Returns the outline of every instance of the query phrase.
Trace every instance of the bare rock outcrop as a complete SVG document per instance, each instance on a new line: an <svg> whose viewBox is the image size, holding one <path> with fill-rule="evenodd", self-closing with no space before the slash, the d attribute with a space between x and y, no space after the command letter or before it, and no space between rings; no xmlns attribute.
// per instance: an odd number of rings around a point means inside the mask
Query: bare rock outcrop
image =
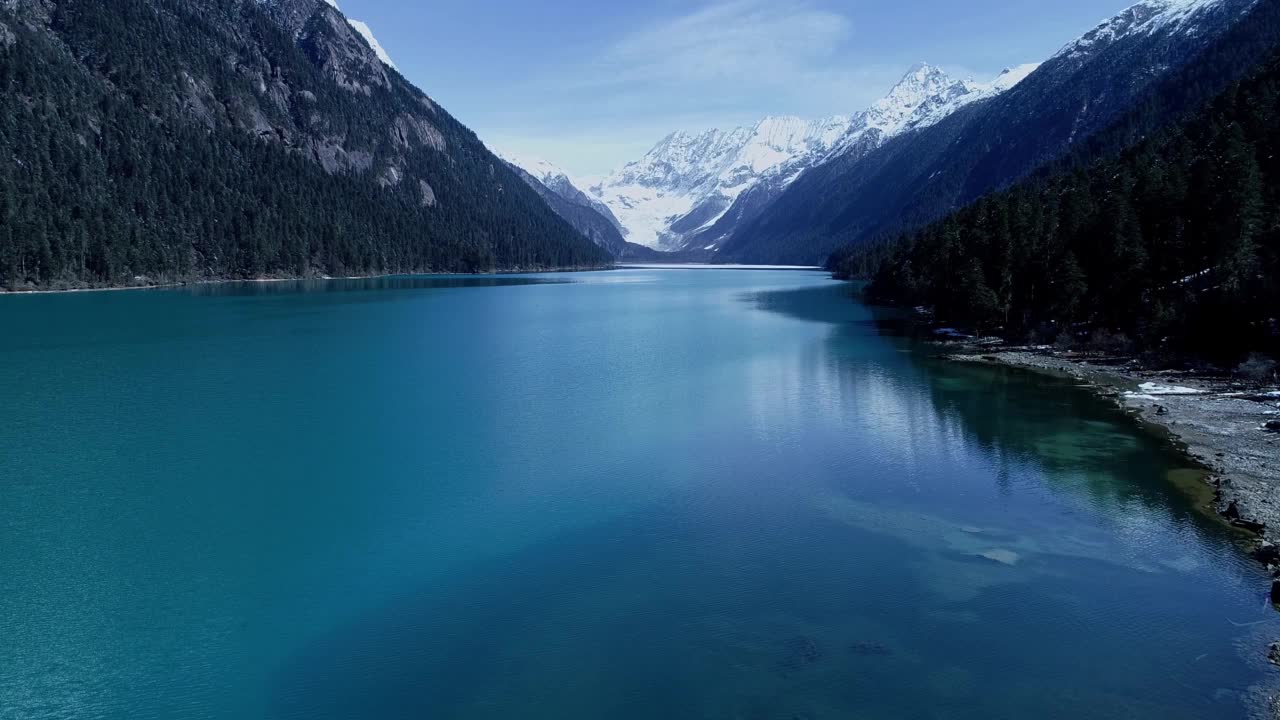
<svg viewBox="0 0 1280 720"><path fill-rule="evenodd" d="M393 125L391 132L391 139L396 147L403 150L412 149L419 146L425 146L441 152L446 151L446 142L441 132L426 119L406 114L397 118Z"/></svg>

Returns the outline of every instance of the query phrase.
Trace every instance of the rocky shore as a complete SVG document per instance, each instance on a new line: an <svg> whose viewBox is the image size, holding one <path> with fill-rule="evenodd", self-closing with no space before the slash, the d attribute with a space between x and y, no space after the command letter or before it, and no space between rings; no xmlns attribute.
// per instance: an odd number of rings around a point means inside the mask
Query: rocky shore
<svg viewBox="0 0 1280 720"><path fill-rule="evenodd" d="M1273 572L1272 602L1280 606L1280 387L1242 384L1229 378L1185 372L1147 370L1132 359L1060 351L1049 347L1010 347L995 341L965 341L945 343L944 357L952 361L1001 365L1075 379L1103 397L1107 397L1150 429L1165 435L1208 472L1206 479L1214 488L1214 508L1227 523L1256 535L1252 554ZM1280 694L1268 690L1262 703L1270 717L1280 720ZM1269 660L1280 666L1280 640L1270 645Z"/></svg>

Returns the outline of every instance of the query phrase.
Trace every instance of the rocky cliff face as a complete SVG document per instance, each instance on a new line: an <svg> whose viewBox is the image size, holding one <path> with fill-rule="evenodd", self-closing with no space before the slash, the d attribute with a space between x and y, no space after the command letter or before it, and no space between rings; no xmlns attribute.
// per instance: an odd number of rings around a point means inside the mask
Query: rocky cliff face
<svg viewBox="0 0 1280 720"><path fill-rule="evenodd" d="M301 153L332 173L368 173L385 187L407 182L412 186L435 186L418 153L451 154L442 123L470 134L438 110L434 102L390 67L355 26L328 0L194 0L183 10L201 22L182 42L190 44L184 56L158 57L157 96L167 94L171 107L157 113L161 118L175 114L211 127L226 124ZM61 24L73 29L82 3L72 0L8 0L35 20L46 16L55 32ZM264 18L279 26L294 47L280 47L279 40L261 32ZM170 2L155 0L150 8L174 21L178 14L167 11ZM466 148L464 153L494 164L477 148ZM421 193L424 205L434 204L434 190Z"/></svg>

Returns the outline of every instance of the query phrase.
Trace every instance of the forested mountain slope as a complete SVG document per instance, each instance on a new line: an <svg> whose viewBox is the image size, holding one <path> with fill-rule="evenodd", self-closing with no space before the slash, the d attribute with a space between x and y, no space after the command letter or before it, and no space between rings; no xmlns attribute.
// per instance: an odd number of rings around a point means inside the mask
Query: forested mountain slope
<svg viewBox="0 0 1280 720"><path fill-rule="evenodd" d="M470 131L384 63L333 6L319 0L0 0L0 285L9 287L106 285L165 280L429 271L474 271L595 266L610 262L606 254L565 223Z"/></svg>
<svg viewBox="0 0 1280 720"><path fill-rule="evenodd" d="M935 308L941 319L1038 341L1099 331L1122 334L1149 352L1237 361L1253 350L1280 355L1280 58L1278 54L1187 119L1119 154L1073 170L1064 163L1057 174L1016 185L895 242L853 250L839 260L843 274L873 273L867 293L872 300Z"/></svg>
<svg viewBox="0 0 1280 720"><path fill-rule="evenodd" d="M866 156L840 156L800 176L777 201L724 245L721 259L757 262L823 262L834 249L928 223L994 190L1009 185L1086 141L1138 107L1146 107L1131 134L1139 136L1171 120L1178 110L1206 100L1268 54L1280 37L1275 0L1144 0L1072 43L1005 94L962 109L933 126L899 136Z"/></svg>

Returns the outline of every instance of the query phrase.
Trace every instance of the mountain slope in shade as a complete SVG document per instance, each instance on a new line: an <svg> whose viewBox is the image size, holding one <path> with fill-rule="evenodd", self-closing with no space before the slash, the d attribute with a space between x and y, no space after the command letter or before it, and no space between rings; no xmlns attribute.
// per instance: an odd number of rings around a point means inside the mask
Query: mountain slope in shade
<svg viewBox="0 0 1280 720"><path fill-rule="evenodd" d="M592 206L581 193L571 186L572 192L567 195L553 189L540 179L516 164L508 161L511 168L532 188L541 196L551 209L578 231L615 258L622 258L626 255L627 244L617 226ZM576 199L577 194L582 196L582 202Z"/></svg>
<svg viewBox="0 0 1280 720"><path fill-rule="evenodd" d="M1165 76L1192 61L1203 49L1232 28L1255 6L1255 0L1147 0L1122 12L1067 46L1010 90L985 102L972 104L926 126L915 128L868 152L837 154L799 178L753 219L739 228L724 245L721 259L744 262L823 262L835 248L927 222L984 194L1017 180L1110 124ZM1236 78L1230 72L1211 80L1220 87Z"/></svg>
<svg viewBox="0 0 1280 720"><path fill-rule="evenodd" d="M544 160L521 156L518 161L513 155L502 153L501 157L541 196L554 211L581 233L618 260L660 260L664 255L646 247L625 241L621 226L608 207L581 191L563 170Z"/></svg>
<svg viewBox="0 0 1280 720"><path fill-rule="evenodd" d="M5 0L0 6L0 77L8 91L0 95L0 155L14 160L0 165L0 196L27 199L0 209L0 286L121 284L134 281L449 270L531 269L604 265L610 258L563 221L470 131L380 59L369 43L336 8L321 0Z"/></svg>
<svg viewBox="0 0 1280 720"><path fill-rule="evenodd" d="M624 232L620 223L607 206L582 191L578 182L572 179L567 172L549 161L535 157L499 151L499 156L511 165L517 166L536 179L545 187L576 204L589 206L597 212L621 234Z"/></svg>
<svg viewBox="0 0 1280 720"><path fill-rule="evenodd" d="M933 124L967 104L999 95L1027 75L1035 66L1009 71L989 84L955 80L937 68L922 63L912 68L888 95L863 112L850 116L835 116L808 123L795 117L769 117L749 128L709 131L696 135L681 131L668 136L640 160L627 165L590 188L588 192L612 210L633 242L668 250L716 250L743 220L753 216L808 168L838 154L863 152L904 131Z"/></svg>
<svg viewBox="0 0 1280 720"><path fill-rule="evenodd" d="M841 277L870 278L864 294L877 304L933 308L940 322L1019 339L1032 336L1049 343L1066 333L1077 340L1103 329L1131 339L1135 351L1172 366L1180 358L1192 357L1234 367L1258 351L1280 358L1280 282L1280 164L1280 52L1273 51L1266 62L1209 100L1116 153L1053 163L1031 177L888 243L857 246L833 258L832 268ZM1213 68L1223 58L1236 59L1243 43L1235 42L1226 57L1210 50L1196 65ZM1272 13L1267 31L1280 38L1280 14ZM1265 24L1255 13L1253 27Z"/></svg>

